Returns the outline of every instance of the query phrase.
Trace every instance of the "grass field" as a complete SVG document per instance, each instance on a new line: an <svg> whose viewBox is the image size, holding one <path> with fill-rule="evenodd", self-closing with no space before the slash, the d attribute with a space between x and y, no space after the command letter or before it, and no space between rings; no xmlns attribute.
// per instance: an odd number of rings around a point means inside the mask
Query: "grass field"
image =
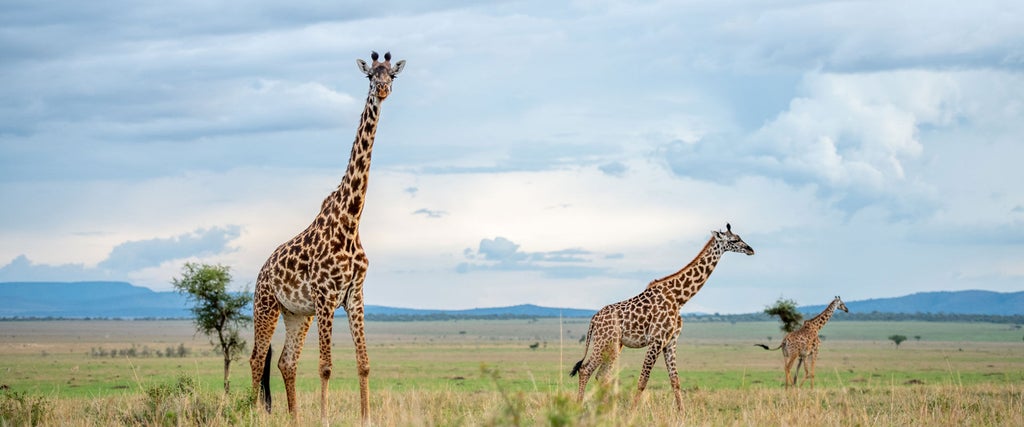
<svg viewBox="0 0 1024 427"><path fill-rule="evenodd" d="M584 354L580 339L587 329L586 319L410 322L369 322L367 326L370 356L373 422L378 425L642 425L706 424L719 425L923 424L1024 425L1024 332L1012 325L973 323L885 322L831 322L822 332L825 338L818 364L815 389L782 390L782 354L753 347L754 343L778 344L782 336L774 322L686 323L679 346L679 368L687 411L676 413L663 363L657 364L640 407L629 408L644 351L626 349L620 359L618 381L607 389L592 381L584 405L575 403L576 378L568 378L567 371ZM0 423L19 425L32 420L33 407L44 425L175 424L232 425L238 424L285 425L283 384L275 369L272 384L276 411L268 417L248 410L249 372L247 359L233 364L231 396L222 395L221 363L203 336L195 336L189 321L0 321L0 386L5 387L0 405ZM334 375L331 382L332 425L358 424L357 388L352 347L347 328L341 327L334 335ZM315 424L319 415L316 340L310 336L299 367L300 413L304 424ZM188 357L155 357L156 350L188 348ZM898 348L885 338L893 334L912 337ZM133 347L136 357L108 354ZM283 328L279 328L273 345L280 350ZM109 355L97 358L99 348Z"/></svg>

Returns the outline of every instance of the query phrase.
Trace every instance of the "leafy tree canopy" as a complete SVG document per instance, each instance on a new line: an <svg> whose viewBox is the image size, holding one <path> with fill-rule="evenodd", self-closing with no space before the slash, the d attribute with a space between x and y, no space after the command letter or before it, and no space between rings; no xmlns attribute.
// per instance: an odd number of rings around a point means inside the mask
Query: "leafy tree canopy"
<svg viewBox="0 0 1024 427"><path fill-rule="evenodd" d="M224 359L224 370L225 392L229 390L229 376L230 362L240 356L245 351L246 341L241 337L240 329L250 324L253 318L244 311L252 303L252 295L248 290L238 293L228 292L227 287L231 281L229 266L187 263L183 267L182 277L172 279L172 284L180 293L188 295L188 300L194 304L191 310L194 315L194 322L198 331L210 337L211 344L219 349Z"/></svg>
<svg viewBox="0 0 1024 427"><path fill-rule="evenodd" d="M783 325L779 326L781 330L787 333L792 332L799 328L803 319L803 315L797 310L797 305L795 301L791 299L784 299L780 297L774 305L765 308L764 313L770 316L778 316Z"/></svg>
<svg viewBox="0 0 1024 427"><path fill-rule="evenodd" d="M904 335L895 334L890 336L887 338L895 343L897 348L898 348L901 343L907 340L907 337Z"/></svg>

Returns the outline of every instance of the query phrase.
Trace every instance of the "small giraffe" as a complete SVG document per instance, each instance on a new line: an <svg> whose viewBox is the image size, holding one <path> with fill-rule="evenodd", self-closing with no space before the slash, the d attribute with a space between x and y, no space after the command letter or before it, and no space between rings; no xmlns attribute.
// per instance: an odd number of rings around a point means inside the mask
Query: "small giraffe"
<svg viewBox="0 0 1024 427"><path fill-rule="evenodd" d="M724 253L729 251L753 255L755 251L737 235L731 232L731 226L727 223L726 232L712 231L712 236L697 256L686 266L674 274L652 281L643 292L632 298L603 307L593 316L589 327L583 360L576 363L569 376L579 375L578 401L583 400L586 385L593 372L608 380L610 371L624 346L631 348L649 347L645 357L633 405L637 404L647 384L651 370L659 355L663 353L678 409L683 409L675 355L677 342L682 326L680 308L697 293L706 282ZM592 340L594 345L590 360L585 359Z"/></svg>
<svg viewBox="0 0 1024 427"><path fill-rule="evenodd" d="M355 348L359 379L361 419L365 425L369 419L369 365L364 330L363 285L369 263L359 237L359 224L365 201L372 150L382 101L390 95L393 80L404 69L404 60L391 65L391 53L385 53L383 63L376 52L372 52L372 65L358 58L357 65L369 80L369 91L345 174L338 188L325 198L319 213L306 229L280 246L271 254L258 275L254 293L254 344L250 361L254 391L262 398L266 411L270 411L269 369L271 354L270 342L279 316L283 316L286 333L285 343L278 365L284 379L289 411L293 418L297 418L295 383L297 362L314 315L317 319L319 343L319 375L321 379L320 408L322 424L327 424L328 386L332 368L331 341L334 313L341 306L346 311Z"/></svg>
<svg viewBox="0 0 1024 427"><path fill-rule="evenodd" d="M798 387L797 378L801 365L803 365L805 375L802 383L810 379L812 389L814 385L814 371L820 343L819 331L830 319L837 308L848 313L848 309L839 296L836 296L832 302L818 315L804 322L801 327L785 336L779 347L771 348L763 344L754 344L768 350L777 350L781 348L783 353L786 388L791 386ZM794 361L798 361L791 380L790 374ZM810 357L809 364L805 359Z"/></svg>

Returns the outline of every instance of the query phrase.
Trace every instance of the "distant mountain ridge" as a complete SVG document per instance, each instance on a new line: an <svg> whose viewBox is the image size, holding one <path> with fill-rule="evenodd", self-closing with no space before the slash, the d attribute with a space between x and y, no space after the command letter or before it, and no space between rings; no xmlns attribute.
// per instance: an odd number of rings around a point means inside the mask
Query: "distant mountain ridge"
<svg viewBox="0 0 1024 427"><path fill-rule="evenodd" d="M158 292L124 282L98 282L0 282L0 318L31 318L35 317L72 318L191 318L187 297L172 291ZM967 291L927 292L898 297L844 302L852 312L932 313L1006 315L1024 315L1024 292L1004 293L974 290ZM568 317L591 317L596 310L584 309L544 307L530 304L512 306L455 310L401 308L371 305L364 306L367 316L419 316L440 315L478 317L495 316ZM825 305L799 306L803 313L816 313L824 309Z"/></svg>
<svg viewBox="0 0 1024 427"><path fill-rule="evenodd" d="M6 302L0 306L0 317L55 317L78 318L97 317L120 318L145 318L149 317L166 318L191 317L186 297L175 292L156 292L144 287L135 286L125 282L0 282L0 301Z"/></svg>
<svg viewBox="0 0 1024 427"><path fill-rule="evenodd" d="M1024 314L1024 291L1007 293L979 290L966 290L962 291L941 291L916 293L900 297L873 299L854 301L843 301L851 312L864 313L876 312L891 313L935 313L958 314L1015 315ZM818 314L828 305L823 305L803 306L798 308L801 312Z"/></svg>
<svg viewBox="0 0 1024 427"><path fill-rule="evenodd" d="M173 291L159 292L125 282L90 281L86 282L0 282L0 301L6 302L0 306L0 318L126 318L130 319L147 318L184 318L191 317L190 307L186 296ZM455 310L401 308L371 305L366 305L363 310L367 315L398 316L416 316L439 315L480 317L487 316L576 317L590 317L596 310L544 307L528 304L514 306Z"/></svg>
<svg viewBox="0 0 1024 427"><path fill-rule="evenodd" d="M396 308L384 306L366 305L364 310L367 315L398 316L418 316L439 315L480 317L489 316L505 316L509 315L539 317L591 317L597 310L581 309L544 307L531 304L523 304L514 306L453 310Z"/></svg>

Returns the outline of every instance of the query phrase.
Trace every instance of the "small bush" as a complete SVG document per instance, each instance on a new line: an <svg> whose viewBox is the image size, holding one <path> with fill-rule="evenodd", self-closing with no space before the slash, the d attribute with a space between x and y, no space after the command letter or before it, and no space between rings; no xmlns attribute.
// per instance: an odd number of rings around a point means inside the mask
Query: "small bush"
<svg viewBox="0 0 1024 427"><path fill-rule="evenodd" d="M495 426L502 425L510 425L517 426L524 425L527 405L525 401L525 396L522 391L511 393L504 388L501 382L501 377L497 368L488 368L485 364L481 364L481 372L485 377L489 377L494 383L501 398L500 410L494 414L492 418L487 424Z"/></svg>
<svg viewBox="0 0 1024 427"><path fill-rule="evenodd" d="M222 396L204 396L198 391L199 387L197 381L190 375L180 374L174 383L154 385L146 389L143 404L134 413L129 415L129 419L123 420L125 424L161 425L166 426L189 425L207 425L217 420L231 424L238 420L238 408L248 408L250 401L245 397L233 404L225 404Z"/></svg>
<svg viewBox="0 0 1024 427"><path fill-rule="evenodd" d="M6 389L0 392L0 425L27 425L34 426L39 425L51 410L51 402L39 396L30 396L25 393L14 392Z"/></svg>
<svg viewBox="0 0 1024 427"><path fill-rule="evenodd" d="M575 401L575 397L567 393L558 393L549 399L547 403L546 414L547 420L549 425L555 427L561 427L575 425L581 414L581 406Z"/></svg>

